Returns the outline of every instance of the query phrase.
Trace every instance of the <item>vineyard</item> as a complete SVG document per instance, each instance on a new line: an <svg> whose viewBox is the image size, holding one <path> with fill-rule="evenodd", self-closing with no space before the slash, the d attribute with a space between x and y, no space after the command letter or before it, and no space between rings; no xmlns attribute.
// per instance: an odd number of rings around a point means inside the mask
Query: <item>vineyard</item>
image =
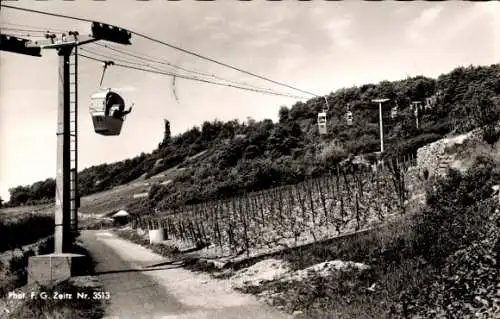
<svg viewBox="0 0 500 319"><path fill-rule="evenodd" d="M208 202L137 217L132 223L132 228L151 229L164 228L169 239L191 244L200 247L211 247L216 256L236 255L280 247L289 247L325 239L368 228L382 222L388 217L404 213L408 194L406 177L413 161L390 163L374 171L360 168L350 170L337 168L332 174L319 178L310 179L301 183L244 195L230 199Z"/></svg>

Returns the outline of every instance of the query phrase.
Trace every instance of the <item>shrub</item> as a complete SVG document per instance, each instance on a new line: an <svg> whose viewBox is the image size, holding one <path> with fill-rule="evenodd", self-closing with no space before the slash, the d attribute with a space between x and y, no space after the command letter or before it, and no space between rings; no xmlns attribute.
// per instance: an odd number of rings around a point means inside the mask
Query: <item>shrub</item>
<svg viewBox="0 0 500 319"><path fill-rule="evenodd" d="M329 165L335 165L337 164L347 156L347 152L339 145L335 142L332 142L326 146L320 153L317 158L322 161L324 164Z"/></svg>
<svg viewBox="0 0 500 319"><path fill-rule="evenodd" d="M427 191L427 205L422 214L416 222L416 232L417 238L414 244L416 251L424 256L428 261L438 264L442 263L449 254L469 244L480 237L488 217L492 212L493 206L484 206L482 202L491 197L493 184L499 180L498 174L492 174L495 165L491 159L480 157L464 175L455 170L450 170L449 175L439 181Z"/></svg>
<svg viewBox="0 0 500 319"><path fill-rule="evenodd" d="M16 219L14 218L8 218L0 219L0 252L19 247L24 245L31 244L42 238L49 236L54 233L54 220L52 216L40 215L33 215L29 214Z"/></svg>

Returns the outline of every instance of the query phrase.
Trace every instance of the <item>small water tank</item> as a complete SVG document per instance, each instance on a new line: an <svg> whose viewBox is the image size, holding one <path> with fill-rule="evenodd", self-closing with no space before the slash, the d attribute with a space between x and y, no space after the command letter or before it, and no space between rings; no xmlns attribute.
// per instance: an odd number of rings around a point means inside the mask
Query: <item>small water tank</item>
<svg viewBox="0 0 500 319"><path fill-rule="evenodd" d="M150 244L154 244L163 242L164 240L165 242L165 230L162 228L154 230L149 230L149 236Z"/></svg>

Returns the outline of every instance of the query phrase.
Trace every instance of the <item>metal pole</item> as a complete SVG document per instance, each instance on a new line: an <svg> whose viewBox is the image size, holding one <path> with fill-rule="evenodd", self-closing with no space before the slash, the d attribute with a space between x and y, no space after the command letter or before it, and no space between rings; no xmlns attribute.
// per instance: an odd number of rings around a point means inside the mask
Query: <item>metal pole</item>
<svg viewBox="0 0 500 319"><path fill-rule="evenodd" d="M385 98L378 98L380 99L375 99L371 101L374 103L378 103L379 105L379 119L380 139L381 149L380 151L381 155L384 151L383 136L383 118L382 107L382 103L389 101L391 99Z"/></svg>
<svg viewBox="0 0 500 319"><path fill-rule="evenodd" d="M421 102L419 101L414 101L416 102L412 102L412 104L415 108L414 115L415 113L416 121L416 127L418 130L419 126L419 107L421 104Z"/></svg>
<svg viewBox="0 0 500 319"><path fill-rule="evenodd" d="M419 127L418 114L419 116L418 111L418 106L417 104L416 113L415 111L416 119L416 128L418 129Z"/></svg>
<svg viewBox="0 0 500 319"><path fill-rule="evenodd" d="M380 137L381 153L385 152L384 151L383 134L383 127L382 110L382 102L379 102L379 119L380 133Z"/></svg>
<svg viewBox="0 0 500 319"><path fill-rule="evenodd" d="M74 55L74 83L74 113L74 148L75 146L74 156L75 158L73 182L74 184L72 188L74 192L74 197L73 203L75 207L74 208L71 213L72 214L71 218L72 222L73 232L78 233L78 217L79 203L78 176L78 55L77 46L75 46L74 49L75 50Z"/></svg>
<svg viewBox="0 0 500 319"><path fill-rule="evenodd" d="M55 253L61 253L68 252L70 241L70 144L70 102L69 63L72 47L63 47L58 50L59 60L59 97L57 134L57 158L56 181L55 229L54 242Z"/></svg>
<svg viewBox="0 0 500 319"><path fill-rule="evenodd" d="M74 225L76 233L78 230L78 213L80 206L80 200L78 182L78 54L77 50L78 46L75 46L75 56L74 60L75 64L74 68L75 76L74 74L75 84L75 95L74 93L75 113L74 117L75 123L74 122L75 131L75 177L74 175L75 185L74 189L75 191L75 199L76 203L75 216L74 215L75 223Z"/></svg>

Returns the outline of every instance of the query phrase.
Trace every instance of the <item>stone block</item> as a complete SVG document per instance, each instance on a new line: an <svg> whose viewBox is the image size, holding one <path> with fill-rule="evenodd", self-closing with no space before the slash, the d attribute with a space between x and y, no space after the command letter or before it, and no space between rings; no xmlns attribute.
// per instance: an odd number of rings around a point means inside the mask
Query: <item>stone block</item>
<svg viewBox="0 0 500 319"><path fill-rule="evenodd" d="M46 286L51 286L75 276L83 275L86 273L84 268L85 262L85 255L66 253L52 253L54 254L41 255L29 257L28 264L28 285L35 284Z"/></svg>

